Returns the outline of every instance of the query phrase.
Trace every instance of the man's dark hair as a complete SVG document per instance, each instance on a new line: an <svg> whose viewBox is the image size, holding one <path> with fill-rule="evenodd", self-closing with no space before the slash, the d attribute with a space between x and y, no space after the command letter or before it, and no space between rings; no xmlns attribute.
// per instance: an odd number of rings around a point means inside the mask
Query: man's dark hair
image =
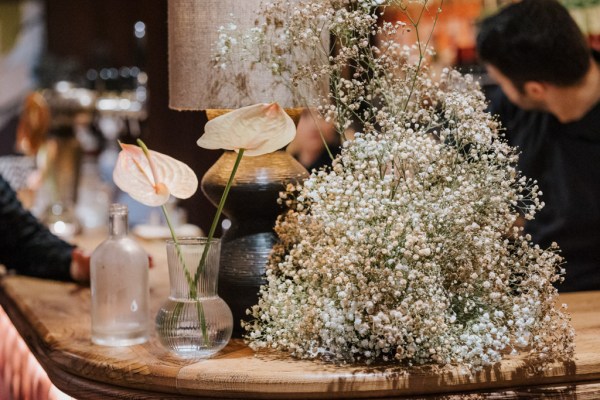
<svg viewBox="0 0 600 400"><path fill-rule="evenodd" d="M590 50L586 40L567 10L555 0L524 0L518 3L508 6L482 22L477 40L477 50L481 60L494 66L504 75L510 79L517 89L522 90L525 81L539 81L551 83L560 86L568 86L578 83L583 77L590 67Z"/></svg>

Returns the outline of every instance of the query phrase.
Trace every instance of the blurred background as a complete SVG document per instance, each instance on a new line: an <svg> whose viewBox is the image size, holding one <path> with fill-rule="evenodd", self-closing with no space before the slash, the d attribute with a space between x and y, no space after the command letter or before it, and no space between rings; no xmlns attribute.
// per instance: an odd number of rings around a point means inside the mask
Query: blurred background
<svg viewBox="0 0 600 400"><path fill-rule="evenodd" d="M108 203L119 200L130 205L131 224L161 225L159 210L145 209L116 191L110 178L118 150L116 139L130 143L141 137L151 149L166 153L188 164L200 178L219 156L219 152L200 149L194 143L203 131L206 120L203 112L179 112L168 109L167 32L167 0L0 0L0 172L19 192L23 203L60 234L67 236L79 231L106 226ZM431 60L437 67L451 66L476 74L484 85L491 84L477 61L475 38L478 20L502 6L505 0L445 0L432 40L437 55ZM171 204L176 221L180 225L188 222L207 230L215 209L200 191L191 199ZM565 0L593 47L600 50L600 0ZM315 146L306 133L290 146L306 167L318 166L321 154L318 149L320 138L316 141L315 156L302 154L302 147ZM384 19L391 20L403 19L399 11L389 8ZM440 3L433 0L429 8L433 16ZM420 28L425 32L431 31L431 24L423 23ZM399 41L412 43L414 38L404 35Z"/></svg>

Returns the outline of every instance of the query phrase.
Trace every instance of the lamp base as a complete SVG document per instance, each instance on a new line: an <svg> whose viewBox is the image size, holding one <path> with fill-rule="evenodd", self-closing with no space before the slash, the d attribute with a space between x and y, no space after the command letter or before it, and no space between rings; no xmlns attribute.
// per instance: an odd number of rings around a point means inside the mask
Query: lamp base
<svg viewBox="0 0 600 400"><path fill-rule="evenodd" d="M277 217L283 209L277 202L279 192L283 191L288 183L296 184L306 179L309 175L305 168L289 154L284 151L277 152L255 157L243 157L241 161L223 211L233 224L222 238L221 261L219 276L219 296L225 300L232 310L234 321L233 337L241 337L243 333L240 321L247 318L246 310L257 304L260 286L265 283L265 269L271 250L277 239L273 229ZM206 173L201 182L201 189L215 206L219 201L224 190L236 158L236 153L227 150Z"/></svg>

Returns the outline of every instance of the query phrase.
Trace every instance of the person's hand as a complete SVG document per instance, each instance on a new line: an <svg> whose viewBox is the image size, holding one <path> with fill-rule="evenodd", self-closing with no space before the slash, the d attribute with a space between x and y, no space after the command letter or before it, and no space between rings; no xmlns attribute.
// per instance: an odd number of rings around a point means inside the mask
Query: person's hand
<svg viewBox="0 0 600 400"><path fill-rule="evenodd" d="M89 282L90 278L90 253L89 253L77 247L72 250L72 258L70 270L70 274L72 279L77 282L81 283L85 283Z"/></svg>

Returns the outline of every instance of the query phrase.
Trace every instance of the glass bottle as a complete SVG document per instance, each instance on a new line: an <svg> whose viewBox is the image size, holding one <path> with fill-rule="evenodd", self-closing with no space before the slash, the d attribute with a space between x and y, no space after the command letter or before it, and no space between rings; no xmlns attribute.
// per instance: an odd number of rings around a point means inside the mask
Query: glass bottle
<svg viewBox="0 0 600 400"><path fill-rule="evenodd" d="M111 204L109 211L109 237L95 249L91 256L92 332L92 343L109 346L126 346L146 342L149 336L149 315L148 310L149 300L148 277L149 262L147 253L137 242L128 236L128 210L126 205L118 204Z"/></svg>

